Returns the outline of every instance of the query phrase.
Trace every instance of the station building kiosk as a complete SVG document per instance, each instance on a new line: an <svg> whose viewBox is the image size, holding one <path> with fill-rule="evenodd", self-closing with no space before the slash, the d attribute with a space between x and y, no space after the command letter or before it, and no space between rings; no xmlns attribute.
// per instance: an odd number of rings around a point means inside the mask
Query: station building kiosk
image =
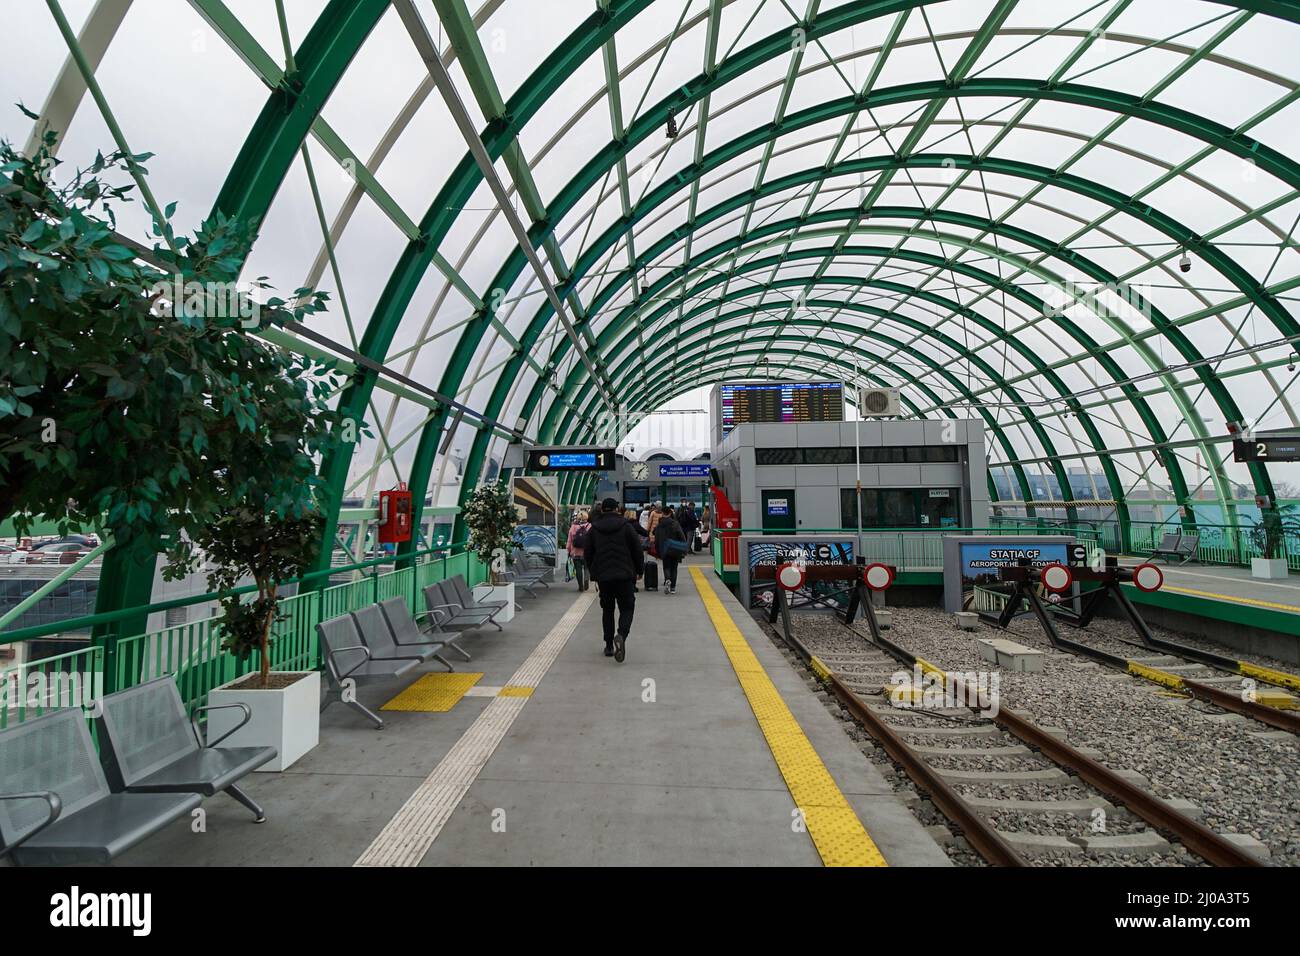
<svg viewBox="0 0 1300 956"><path fill-rule="evenodd" d="M729 428L714 451L713 460L728 498L740 511L743 527L775 532L856 529L855 490L858 471L854 443L860 447L862 529L905 528L941 531L945 528L979 528L987 526L990 509L983 426L978 420L917 421L867 418L859 422L782 422L738 423Z"/></svg>

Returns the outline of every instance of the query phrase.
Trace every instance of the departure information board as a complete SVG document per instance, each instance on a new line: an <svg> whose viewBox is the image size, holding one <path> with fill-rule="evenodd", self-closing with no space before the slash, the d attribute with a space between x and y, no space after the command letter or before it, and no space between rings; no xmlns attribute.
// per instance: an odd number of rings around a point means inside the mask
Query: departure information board
<svg viewBox="0 0 1300 956"><path fill-rule="evenodd" d="M615 463L615 449L574 449L552 448L550 449L533 449L529 451L528 462L528 469L535 472L576 471L596 471L611 470Z"/></svg>
<svg viewBox="0 0 1300 956"><path fill-rule="evenodd" d="M843 384L839 382L788 382L784 383L727 384L719 385L720 413L720 437L725 437L737 424L752 423L840 422L844 415Z"/></svg>

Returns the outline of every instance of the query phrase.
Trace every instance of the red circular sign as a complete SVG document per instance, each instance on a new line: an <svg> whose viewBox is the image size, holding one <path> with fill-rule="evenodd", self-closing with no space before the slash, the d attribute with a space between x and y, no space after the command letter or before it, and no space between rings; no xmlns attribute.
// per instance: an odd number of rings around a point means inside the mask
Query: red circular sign
<svg viewBox="0 0 1300 956"><path fill-rule="evenodd" d="M778 567L776 577L778 583L787 590L795 590L803 586L806 576L804 569L794 564L787 563Z"/></svg>
<svg viewBox="0 0 1300 956"><path fill-rule="evenodd" d="M1146 592L1153 592L1161 589L1164 582L1163 571L1156 565L1152 563L1144 563L1133 568L1132 577L1134 585L1140 590Z"/></svg>
<svg viewBox="0 0 1300 956"><path fill-rule="evenodd" d="M1050 563L1043 568L1041 574L1041 580L1045 589L1052 592L1060 593L1069 589L1073 582L1073 575L1068 566L1058 563Z"/></svg>
<svg viewBox="0 0 1300 956"><path fill-rule="evenodd" d="M862 573L863 580L867 587L874 591L884 591L892 585L894 578L894 569L886 564L875 562L865 567Z"/></svg>

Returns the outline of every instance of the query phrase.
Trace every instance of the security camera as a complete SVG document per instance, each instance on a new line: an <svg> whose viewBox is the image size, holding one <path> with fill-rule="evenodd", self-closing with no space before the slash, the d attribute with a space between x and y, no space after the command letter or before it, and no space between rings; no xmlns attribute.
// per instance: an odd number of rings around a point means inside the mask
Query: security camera
<svg viewBox="0 0 1300 956"><path fill-rule="evenodd" d="M1178 262L1180 270L1184 273L1188 273L1191 268L1191 260L1186 251L1184 251Z"/></svg>
<svg viewBox="0 0 1300 956"><path fill-rule="evenodd" d="M1286 367L1288 372L1294 372L1296 368L1296 363L1297 355L1293 354L1288 360L1288 363Z"/></svg>

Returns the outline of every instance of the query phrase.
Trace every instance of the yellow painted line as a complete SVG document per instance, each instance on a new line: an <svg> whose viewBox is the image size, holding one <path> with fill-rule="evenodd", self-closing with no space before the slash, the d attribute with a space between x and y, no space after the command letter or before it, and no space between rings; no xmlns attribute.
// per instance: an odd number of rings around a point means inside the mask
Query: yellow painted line
<svg viewBox="0 0 1300 956"><path fill-rule="evenodd" d="M1277 670L1263 667L1244 661L1237 661L1240 674L1270 683L1300 691L1300 676Z"/></svg>
<svg viewBox="0 0 1300 956"><path fill-rule="evenodd" d="M484 674L454 672L426 674L381 707L385 711L422 712L448 712Z"/></svg>
<svg viewBox="0 0 1300 956"><path fill-rule="evenodd" d="M812 668L818 679L824 681L828 680L831 674L831 669L822 661L815 654L811 659L810 663Z"/></svg>
<svg viewBox="0 0 1300 956"><path fill-rule="evenodd" d="M1165 584L1161 590L1241 604L1296 613L1300 613L1300 606L1291 605L1287 604L1194 589L1178 587Z"/></svg>
<svg viewBox="0 0 1300 956"><path fill-rule="evenodd" d="M498 696L507 697L530 697L536 688L529 686L508 685L502 688Z"/></svg>
<svg viewBox="0 0 1300 956"><path fill-rule="evenodd" d="M1176 690L1183 688L1183 679L1176 675L1129 660L1128 665L1128 672L1134 675Z"/></svg>
<svg viewBox="0 0 1300 956"><path fill-rule="evenodd" d="M717 595L704 572L697 567L690 567L691 576L796 806L802 812L805 825L824 864L828 866L887 866L886 861L792 714L741 632Z"/></svg>

